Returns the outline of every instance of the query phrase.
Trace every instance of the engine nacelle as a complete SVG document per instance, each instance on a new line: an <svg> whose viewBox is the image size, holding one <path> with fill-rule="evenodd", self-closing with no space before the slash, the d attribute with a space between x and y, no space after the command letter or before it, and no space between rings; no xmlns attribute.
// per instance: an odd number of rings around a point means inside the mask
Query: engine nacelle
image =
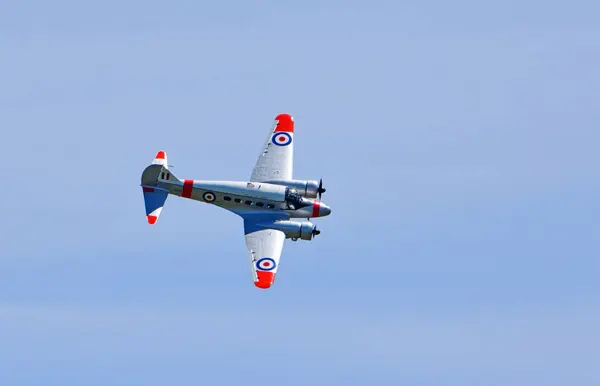
<svg viewBox="0 0 600 386"><path fill-rule="evenodd" d="M318 181L294 180L273 180L269 181L264 181L267 183L284 186L296 189L300 195L306 198L317 198L318 195L319 183Z"/></svg>
<svg viewBox="0 0 600 386"><path fill-rule="evenodd" d="M320 232L316 230L316 226L312 223L307 221L303 222L293 221L289 221L278 221L268 227L270 228L279 230L285 233L286 238L299 239L310 241L315 235Z"/></svg>

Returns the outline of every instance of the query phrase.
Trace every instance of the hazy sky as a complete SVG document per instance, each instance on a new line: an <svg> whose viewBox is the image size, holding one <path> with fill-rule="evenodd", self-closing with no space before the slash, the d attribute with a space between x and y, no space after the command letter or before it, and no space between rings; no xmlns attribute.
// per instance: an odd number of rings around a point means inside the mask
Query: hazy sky
<svg viewBox="0 0 600 386"><path fill-rule="evenodd" d="M251 1L0 1L0 125L5 172L0 192L0 385L379 385L536 386L600 384L600 108L600 5L593 1L422 1L410 6L397 2ZM139 177L158 149L165 149L179 178L247 180L275 115L283 111L295 115L295 177L324 180L332 216L315 221L323 232L312 242L286 242L275 286L264 292L253 286L240 218L214 207L171 196L156 227L146 223Z"/></svg>

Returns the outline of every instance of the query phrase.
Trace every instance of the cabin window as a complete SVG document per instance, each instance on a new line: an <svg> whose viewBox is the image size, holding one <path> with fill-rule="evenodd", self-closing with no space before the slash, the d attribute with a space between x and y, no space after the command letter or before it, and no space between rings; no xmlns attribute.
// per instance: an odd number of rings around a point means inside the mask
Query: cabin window
<svg viewBox="0 0 600 386"><path fill-rule="evenodd" d="M232 199L232 198L228 196L224 196L223 199L223 200L227 201L231 201Z"/></svg>
<svg viewBox="0 0 600 386"><path fill-rule="evenodd" d="M261 202L257 202L255 205L259 207L263 207L264 205L265 204Z"/></svg>
<svg viewBox="0 0 600 386"><path fill-rule="evenodd" d="M236 198L233 200L237 203L241 203L241 199L237 198Z"/></svg>
<svg viewBox="0 0 600 386"><path fill-rule="evenodd" d="M253 202L249 200L247 200L246 199L245 204L250 205L252 205Z"/></svg>
<svg viewBox="0 0 600 386"><path fill-rule="evenodd" d="M267 206L265 206L269 209L272 209L276 207L272 204L267 204Z"/></svg>

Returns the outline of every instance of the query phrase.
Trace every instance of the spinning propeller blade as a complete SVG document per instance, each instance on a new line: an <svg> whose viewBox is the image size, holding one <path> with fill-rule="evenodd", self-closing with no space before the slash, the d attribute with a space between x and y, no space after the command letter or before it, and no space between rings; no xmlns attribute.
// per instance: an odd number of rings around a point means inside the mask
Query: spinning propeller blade
<svg viewBox="0 0 600 386"><path fill-rule="evenodd" d="M320 180L318 189L317 189L319 201L321 200L322 193L325 193L326 191L327 190L323 188L323 182L322 177Z"/></svg>
<svg viewBox="0 0 600 386"><path fill-rule="evenodd" d="M320 234L321 232L322 231L318 230L316 226L315 226L312 231L312 235L315 236Z"/></svg>

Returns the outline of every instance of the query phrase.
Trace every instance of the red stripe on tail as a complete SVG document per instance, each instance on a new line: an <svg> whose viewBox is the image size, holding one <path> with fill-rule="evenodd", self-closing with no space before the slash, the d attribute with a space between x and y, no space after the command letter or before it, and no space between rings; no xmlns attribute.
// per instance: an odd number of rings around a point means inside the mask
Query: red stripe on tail
<svg viewBox="0 0 600 386"><path fill-rule="evenodd" d="M193 187L193 180L184 180L184 184L182 194L181 196L185 198L191 198L192 191Z"/></svg>

